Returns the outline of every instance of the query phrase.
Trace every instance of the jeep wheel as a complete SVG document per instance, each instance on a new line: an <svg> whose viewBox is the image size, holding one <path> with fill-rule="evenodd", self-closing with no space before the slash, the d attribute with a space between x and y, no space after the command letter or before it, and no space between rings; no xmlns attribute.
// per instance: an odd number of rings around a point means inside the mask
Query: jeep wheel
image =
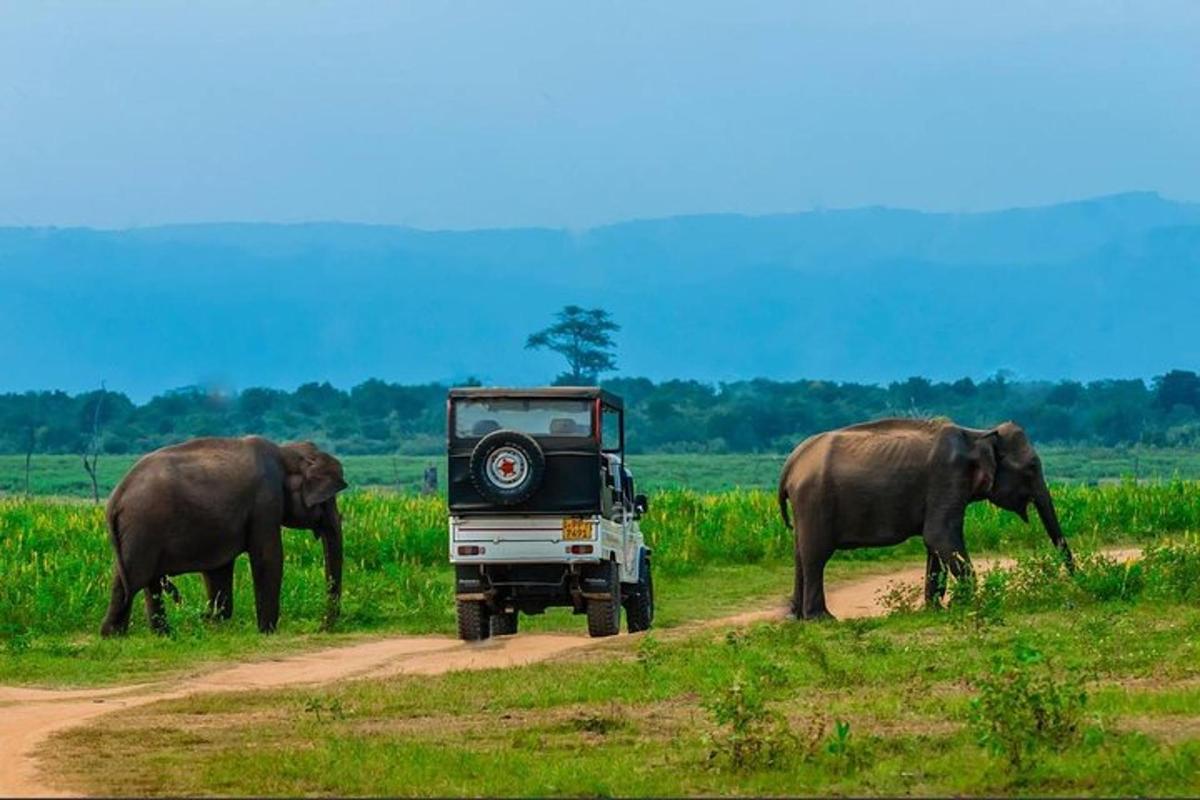
<svg viewBox="0 0 1200 800"><path fill-rule="evenodd" d="M624 600L628 633L642 632L651 628L654 616L654 602L651 563L649 556L643 553L640 560L640 576L635 588Z"/></svg>
<svg viewBox="0 0 1200 800"><path fill-rule="evenodd" d="M601 637L618 635L620 628L621 596L618 565L610 562L607 566L609 567L609 587L610 599L588 599L586 609L589 635L593 637Z"/></svg>
<svg viewBox="0 0 1200 800"><path fill-rule="evenodd" d="M459 638L464 641L480 641L488 638L490 634L489 615L484 603L480 601L462 600L456 602L457 625Z"/></svg>
<svg viewBox="0 0 1200 800"><path fill-rule="evenodd" d="M491 634L494 636L504 636L517 634L518 628L518 613L515 611L511 612L495 614L491 616Z"/></svg>

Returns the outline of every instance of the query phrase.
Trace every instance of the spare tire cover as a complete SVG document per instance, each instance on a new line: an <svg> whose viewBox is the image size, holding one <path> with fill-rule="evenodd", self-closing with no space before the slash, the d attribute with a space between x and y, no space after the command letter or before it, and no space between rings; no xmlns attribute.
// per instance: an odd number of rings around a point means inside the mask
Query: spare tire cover
<svg viewBox="0 0 1200 800"><path fill-rule="evenodd" d="M469 467L472 482L481 495L491 502L502 505L513 505L529 499L540 487L545 474L545 456L537 442L529 435L514 430L501 429L488 434L480 440L472 452Z"/></svg>

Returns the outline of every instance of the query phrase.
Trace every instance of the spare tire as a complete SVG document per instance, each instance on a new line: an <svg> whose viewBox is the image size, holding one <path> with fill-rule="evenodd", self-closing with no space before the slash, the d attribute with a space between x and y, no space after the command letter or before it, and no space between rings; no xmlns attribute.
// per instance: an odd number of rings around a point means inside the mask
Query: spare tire
<svg viewBox="0 0 1200 800"><path fill-rule="evenodd" d="M529 435L514 430L501 429L488 434L479 440L470 457L469 469L472 482L481 495L489 501L501 505L514 505L529 499L541 485L545 472L545 455L536 441Z"/></svg>

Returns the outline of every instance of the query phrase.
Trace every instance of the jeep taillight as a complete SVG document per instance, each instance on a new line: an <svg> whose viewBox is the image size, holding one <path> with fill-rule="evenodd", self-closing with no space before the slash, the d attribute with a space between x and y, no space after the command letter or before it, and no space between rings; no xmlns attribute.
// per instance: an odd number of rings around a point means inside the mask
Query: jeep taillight
<svg viewBox="0 0 1200 800"><path fill-rule="evenodd" d="M593 553L594 550L593 545L587 544L576 544L567 546L566 551L572 555L585 555Z"/></svg>
<svg viewBox="0 0 1200 800"><path fill-rule="evenodd" d="M461 556L472 556L483 555L486 551L484 547L476 545L461 545L457 547L457 554Z"/></svg>

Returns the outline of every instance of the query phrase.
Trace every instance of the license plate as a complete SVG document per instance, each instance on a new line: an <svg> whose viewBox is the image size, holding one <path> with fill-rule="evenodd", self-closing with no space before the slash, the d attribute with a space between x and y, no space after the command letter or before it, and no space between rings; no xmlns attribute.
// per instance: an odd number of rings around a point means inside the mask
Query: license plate
<svg viewBox="0 0 1200 800"><path fill-rule="evenodd" d="M576 540L584 540L592 538L593 524L591 520L576 518L569 518L564 520L563 525L563 540L571 541Z"/></svg>

